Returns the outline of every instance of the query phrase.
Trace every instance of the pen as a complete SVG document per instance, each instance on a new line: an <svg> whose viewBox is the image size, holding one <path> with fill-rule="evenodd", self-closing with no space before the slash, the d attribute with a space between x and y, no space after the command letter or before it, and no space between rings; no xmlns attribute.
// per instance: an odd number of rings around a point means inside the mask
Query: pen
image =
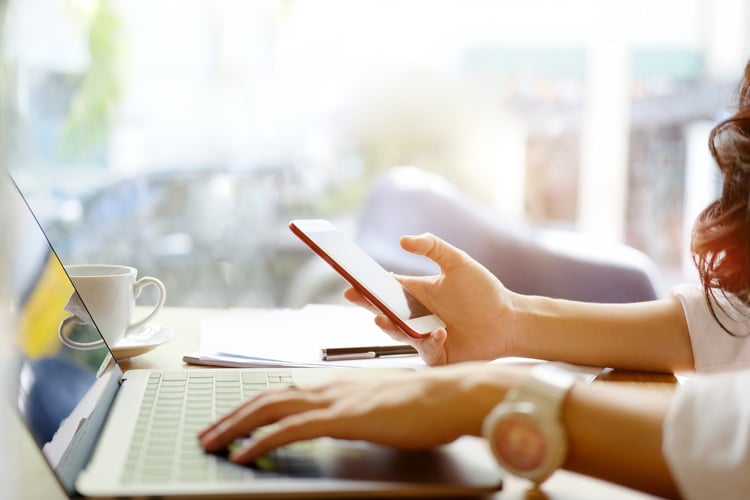
<svg viewBox="0 0 750 500"><path fill-rule="evenodd" d="M409 345L392 345L390 346L376 346L356 347L334 348L325 348L321 349L321 359L325 361L371 359L383 356L402 355L413 355L418 353L415 348Z"/></svg>

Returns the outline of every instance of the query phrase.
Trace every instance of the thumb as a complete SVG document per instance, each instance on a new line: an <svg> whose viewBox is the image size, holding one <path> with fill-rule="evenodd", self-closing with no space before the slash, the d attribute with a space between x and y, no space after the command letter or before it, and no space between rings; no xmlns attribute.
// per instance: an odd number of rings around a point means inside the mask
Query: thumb
<svg viewBox="0 0 750 500"><path fill-rule="evenodd" d="M447 337L447 333L445 328L439 328L420 340L416 346L426 364L430 366L436 366L448 364L447 356L444 347Z"/></svg>
<svg viewBox="0 0 750 500"><path fill-rule="evenodd" d="M425 256L437 264L444 273L449 269L460 265L466 262L469 258L467 254L438 237L430 233L422 233L424 234L414 236L410 235L402 236L400 240L401 247L405 250L411 253Z"/></svg>

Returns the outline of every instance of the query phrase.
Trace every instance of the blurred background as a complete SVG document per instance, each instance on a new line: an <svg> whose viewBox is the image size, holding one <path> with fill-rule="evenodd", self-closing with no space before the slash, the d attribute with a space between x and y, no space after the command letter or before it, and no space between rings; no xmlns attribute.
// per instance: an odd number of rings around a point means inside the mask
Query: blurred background
<svg viewBox="0 0 750 500"><path fill-rule="evenodd" d="M695 280L687 248L694 215L716 194L716 173L707 148L708 131L731 110L748 52L750 9L745 0L357 0L9 0L4 20L1 111L6 124L4 160L42 223L64 263L99 262L130 264L168 284L167 305L222 307L245 306L293 306L338 296L339 279L312 269L315 258L285 228L292 217L328 217L361 241L364 213L373 207L373 185L397 171L400 181L449 194L504 229L540 235L571 235L584 253L599 244L628 246L656 265L661 293L674 283ZM369 251L398 242L386 231L372 231L366 245ZM457 235L451 242L468 249L473 243ZM545 240L559 251L561 239ZM424 207L406 207L403 216ZM398 230L399 215L389 219Z"/></svg>

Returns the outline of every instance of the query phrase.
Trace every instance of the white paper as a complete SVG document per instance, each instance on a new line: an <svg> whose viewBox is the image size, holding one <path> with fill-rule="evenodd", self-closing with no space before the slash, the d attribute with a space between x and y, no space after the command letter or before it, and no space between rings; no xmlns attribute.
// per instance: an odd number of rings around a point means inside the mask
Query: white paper
<svg viewBox="0 0 750 500"><path fill-rule="evenodd" d="M418 356L390 356L369 360L362 360L331 363L321 361L321 349L340 347L383 346L400 344L374 325L372 313L358 306L332 305L309 305L299 309L280 309L265 311L238 312L206 318L201 322L199 359L207 363L213 361L224 366L363 366L425 365Z"/></svg>

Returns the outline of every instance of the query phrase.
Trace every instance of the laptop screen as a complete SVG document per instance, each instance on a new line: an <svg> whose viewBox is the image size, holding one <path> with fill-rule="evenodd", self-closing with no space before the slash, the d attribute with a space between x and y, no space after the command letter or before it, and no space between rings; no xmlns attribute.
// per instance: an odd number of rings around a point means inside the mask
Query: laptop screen
<svg viewBox="0 0 750 500"><path fill-rule="evenodd" d="M64 307L75 292L72 283L32 213L12 181L5 172L0 172L0 194L5 200L6 208L0 216L0 225L6 233L4 240L6 293L2 305L10 313L9 324L12 330L9 335L12 348L4 374L10 385L6 389L17 412L66 490L72 492L74 476L88 457L85 434L91 430L96 407L103 395L113 394L113 370L107 370L107 376L98 376L111 363L107 347L91 350L75 350L64 345L58 338L58 325L69 314ZM95 327L76 325L85 330L75 334L97 338L99 334Z"/></svg>

